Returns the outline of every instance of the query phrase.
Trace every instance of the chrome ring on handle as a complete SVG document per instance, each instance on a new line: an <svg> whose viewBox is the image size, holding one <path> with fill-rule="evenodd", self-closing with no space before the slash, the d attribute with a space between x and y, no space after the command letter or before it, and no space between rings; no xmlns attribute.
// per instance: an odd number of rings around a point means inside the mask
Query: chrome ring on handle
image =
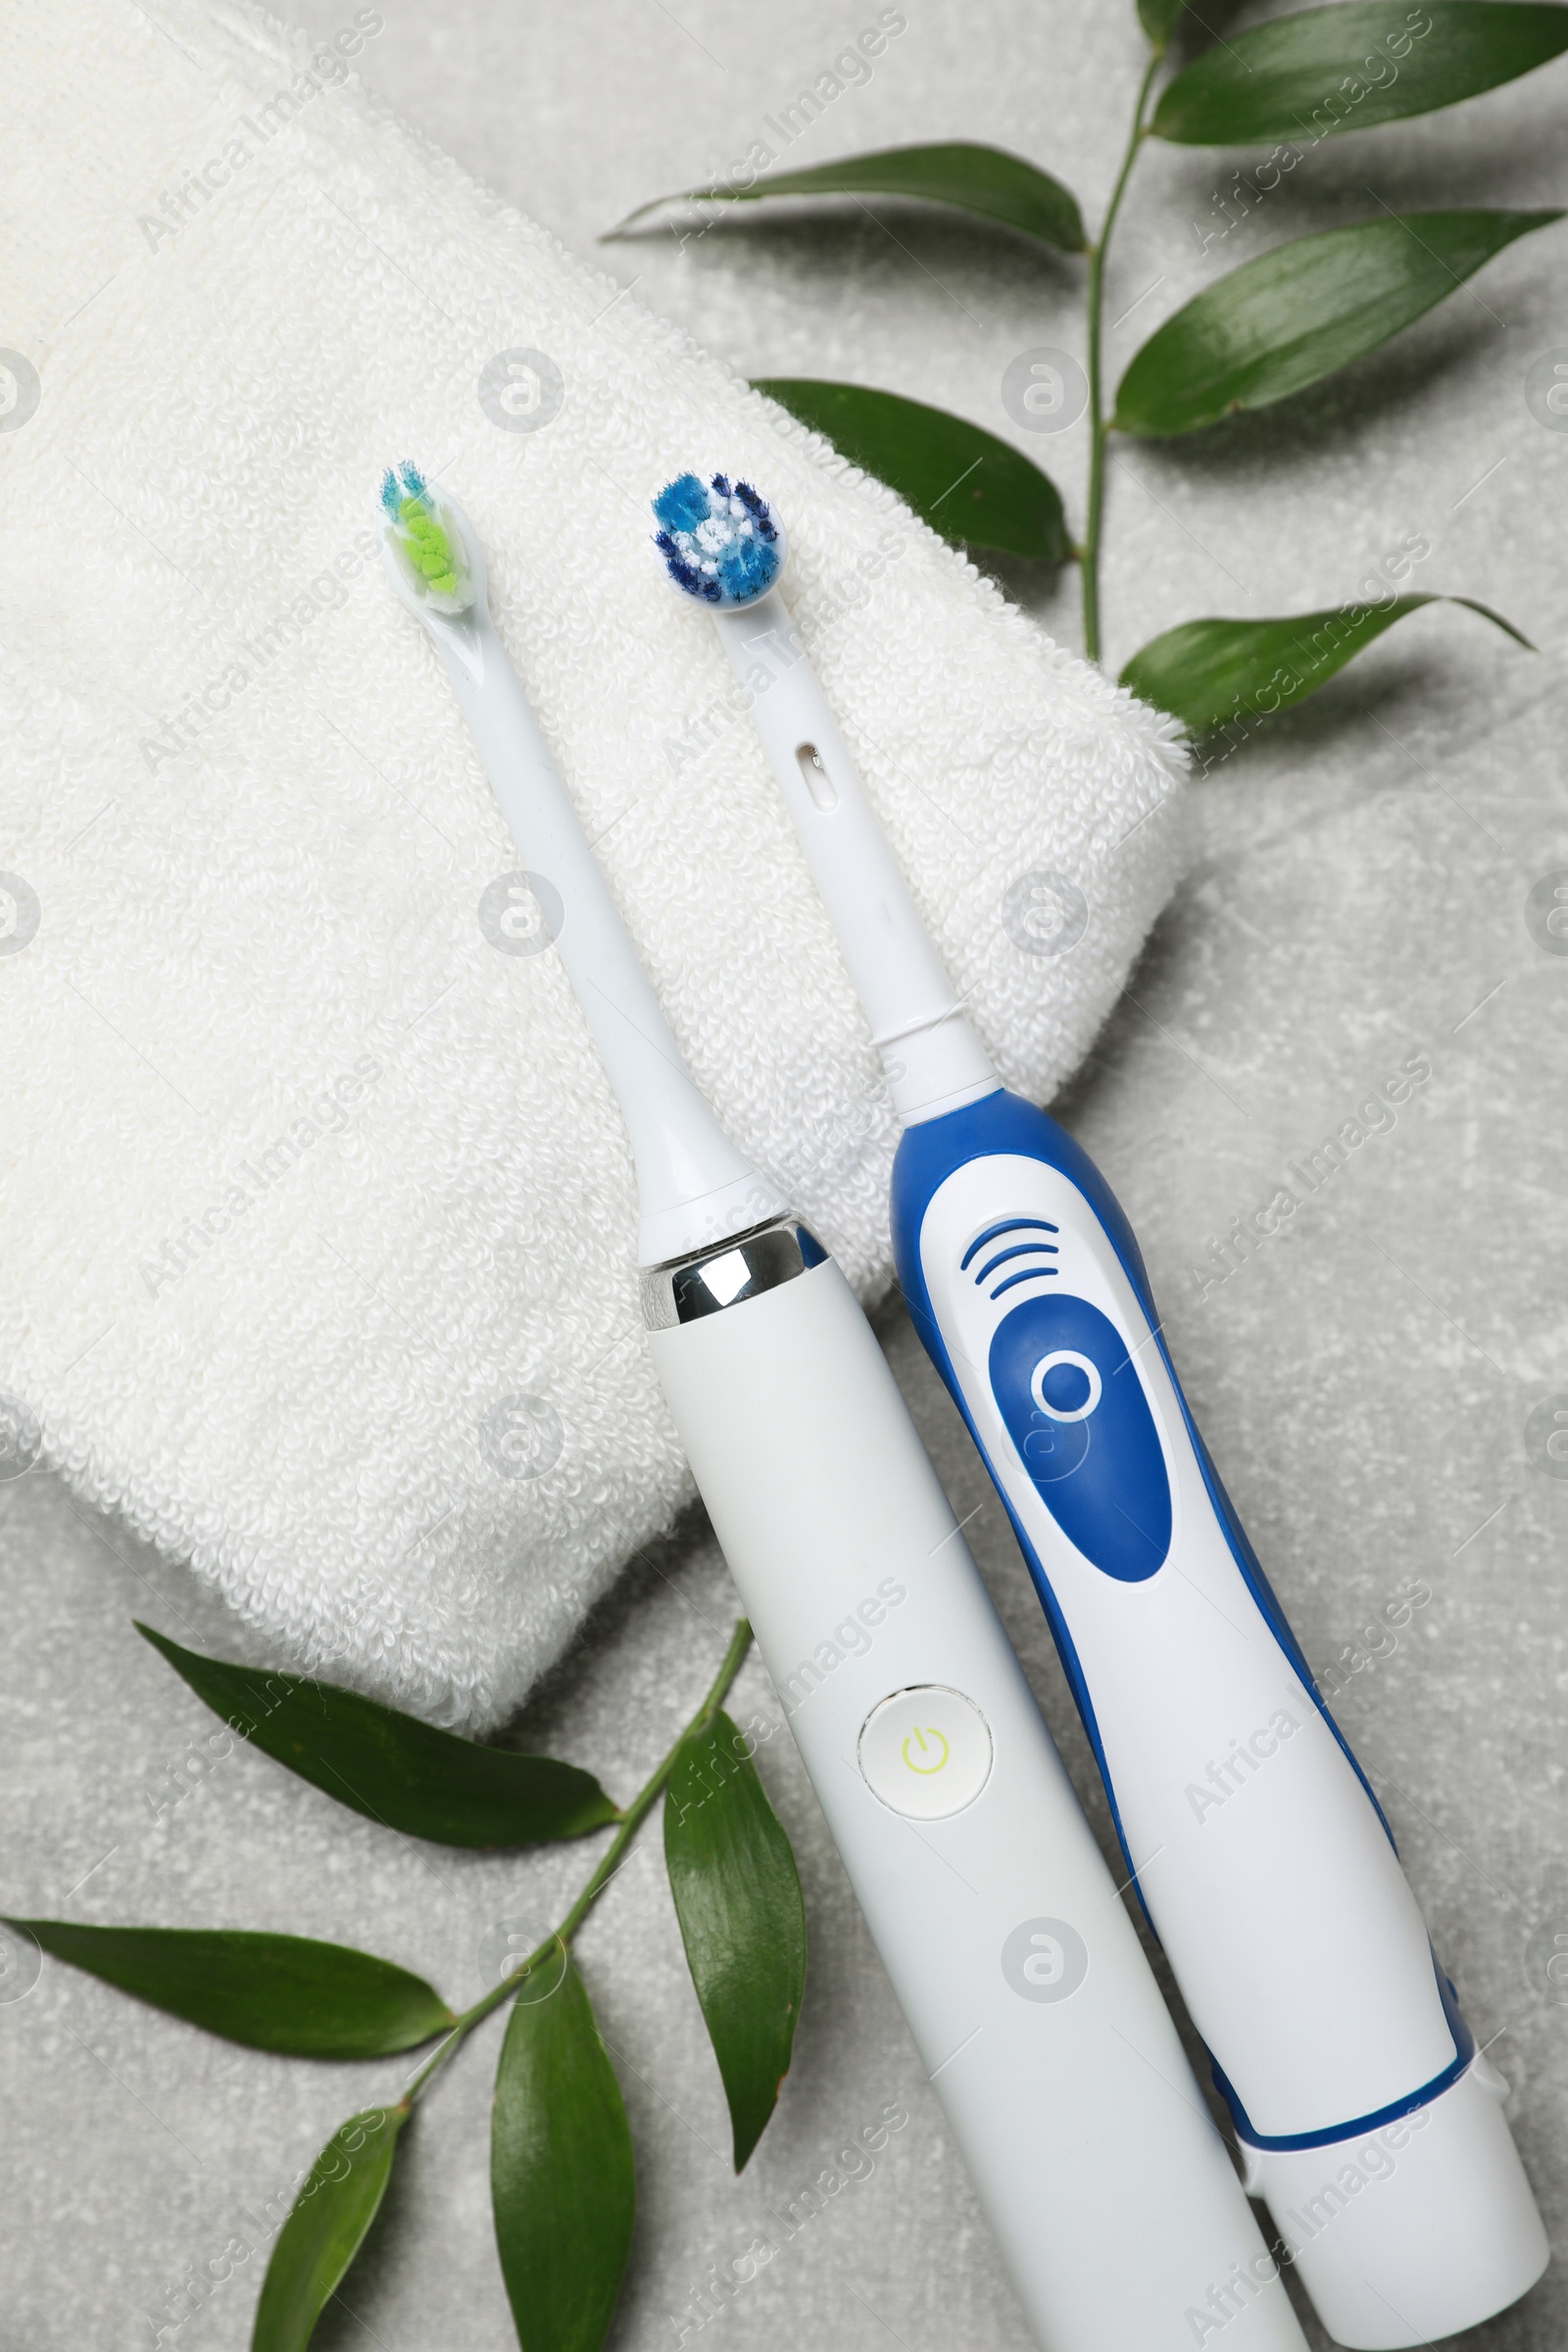
<svg viewBox="0 0 1568 2352"><path fill-rule="evenodd" d="M705 1249L701 1253L641 1271L641 1299L645 1325L652 1330L665 1329L715 1313L794 1279L825 1259L828 1254L801 1219L789 1215Z"/></svg>

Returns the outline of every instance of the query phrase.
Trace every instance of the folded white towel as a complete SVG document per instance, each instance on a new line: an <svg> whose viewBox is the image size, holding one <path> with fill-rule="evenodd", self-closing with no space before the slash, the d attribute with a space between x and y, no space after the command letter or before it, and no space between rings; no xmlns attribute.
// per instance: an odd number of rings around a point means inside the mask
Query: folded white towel
<svg viewBox="0 0 1568 2352"><path fill-rule="evenodd" d="M518 865L431 649L386 589L375 555L374 495L382 464L409 455L448 480L487 543L496 613L698 1078L743 1148L777 1176L869 1298L889 1278L886 1188L896 1134L862 1018L711 630L667 585L649 548L648 496L686 463L751 474L788 518L791 603L956 980L1008 1082L1044 1099L1082 1056L1173 880L1180 760L1165 724L1051 642L886 493L379 111L343 75L377 17L345 1L342 36L317 48L227 0L16 0L0 22L9 124L3 159L0 564L7 758L0 769L0 983L5 1110L0 1165L0 1473L40 1458L192 1566L287 1655L453 1725L489 1726L512 1710L634 1547L664 1528L692 1490L640 1336L630 1162L622 1129L562 972L505 879Z"/></svg>

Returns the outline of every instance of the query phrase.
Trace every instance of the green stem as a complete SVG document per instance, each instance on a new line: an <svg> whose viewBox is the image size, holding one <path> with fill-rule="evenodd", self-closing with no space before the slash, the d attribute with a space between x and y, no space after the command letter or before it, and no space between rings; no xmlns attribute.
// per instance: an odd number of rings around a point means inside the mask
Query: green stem
<svg viewBox="0 0 1568 2352"><path fill-rule="evenodd" d="M1085 653L1098 662L1101 652L1100 604L1100 559L1103 508L1105 444L1109 426L1103 412L1102 346L1104 266L1113 229L1136 157L1147 131L1144 116L1149 94L1165 51L1154 49L1139 88L1131 132L1098 241L1089 248L1088 298L1088 366L1091 438L1087 515L1082 555L1082 589Z"/></svg>
<svg viewBox="0 0 1568 2352"><path fill-rule="evenodd" d="M564 1959L576 1931L616 1871L651 1808L662 1791L684 1743L707 1728L733 1683L753 1639L750 1623L743 1617L737 1623L723 1660L699 1708L623 1813L615 1835L558 1929L516 1969L512 1971L467 2010L458 2015L447 2036L407 2086L403 2104L411 2103L475 2026L514 1994L535 1968L560 1949Z"/></svg>
<svg viewBox="0 0 1568 2352"><path fill-rule="evenodd" d="M568 1946L580 1923L619 1865L620 1859L664 1785L686 1740L703 1732L718 1710L739 1670L753 1637L749 1622L743 1617L737 1623L723 1661L700 1707L623 1815L621 1827L547 1948L558 1942Z"/></svg>

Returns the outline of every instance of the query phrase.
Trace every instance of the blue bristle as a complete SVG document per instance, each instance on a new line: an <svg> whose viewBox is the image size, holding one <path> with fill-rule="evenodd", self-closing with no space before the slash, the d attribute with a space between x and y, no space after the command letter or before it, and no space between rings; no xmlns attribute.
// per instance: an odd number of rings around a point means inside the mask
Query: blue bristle
<svg viewBox="0 0 1568 2352"><path fill-rule="evenodd" d="M669 482L653 503L655 515L663 527L654 540L674 582L688 594L713 605L744 605L754 602L770 588L780 567L779 535L766 503L751 485L715 472L708 486L689 471Z"/></svg>
<svg viewBox="0 0 1568 2352"><path fill-rule="evenodd" d="M710 514L709 491L694 473L688 472L670 481L654 502L654 511L658 519L672 531L691 533Z"/></svg>
<svg viewBox="0 0 1568 2352"><path fill-rule="evenodd" d="M417 467L409 460L397 466L389 467L383 475L380 494L381 504L394 522L400 518L402 504L410 497L424 500L427 496L427 485Z"/></svg>
<svg viewBox="0 0 1568 2352"><path fill-rule="evenodd" d="M769 506L751 485L743 481L737 481L734 487L734 495L739 498L753 517L760 536L769 543L777 539Z"/></svg>
<svg viewBox="0 0 1568 2352"><path fill-rule="evenodd" d="M776 564L770 551L757 541L733 542L720 558L718 577L723 589L737 602L750 601L770 583Z"/></svg>
<svg viewBox="0 0 1568 2352"><path fill-rule="evenodd" d="M665 560L667 568L672 579L689 593L700 593L699 577L683 558L675 541L668 531L662 531L656 535L655 544Z"/></svg>

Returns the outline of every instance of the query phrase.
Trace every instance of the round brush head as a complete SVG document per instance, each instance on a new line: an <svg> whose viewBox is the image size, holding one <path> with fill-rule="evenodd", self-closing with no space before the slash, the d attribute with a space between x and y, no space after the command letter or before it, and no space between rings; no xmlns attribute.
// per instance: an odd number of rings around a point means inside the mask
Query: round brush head
<svg viewBox="0 0 1568 2352"><path fill-rule="evenodd" d="M691 597L714 607L734 609L756 602L775 584L787 554L784 533L765 500L749 484L718 473L706 482L689 471L669 482L652 504L660 528L654 540L675 584Z"/></svg>

